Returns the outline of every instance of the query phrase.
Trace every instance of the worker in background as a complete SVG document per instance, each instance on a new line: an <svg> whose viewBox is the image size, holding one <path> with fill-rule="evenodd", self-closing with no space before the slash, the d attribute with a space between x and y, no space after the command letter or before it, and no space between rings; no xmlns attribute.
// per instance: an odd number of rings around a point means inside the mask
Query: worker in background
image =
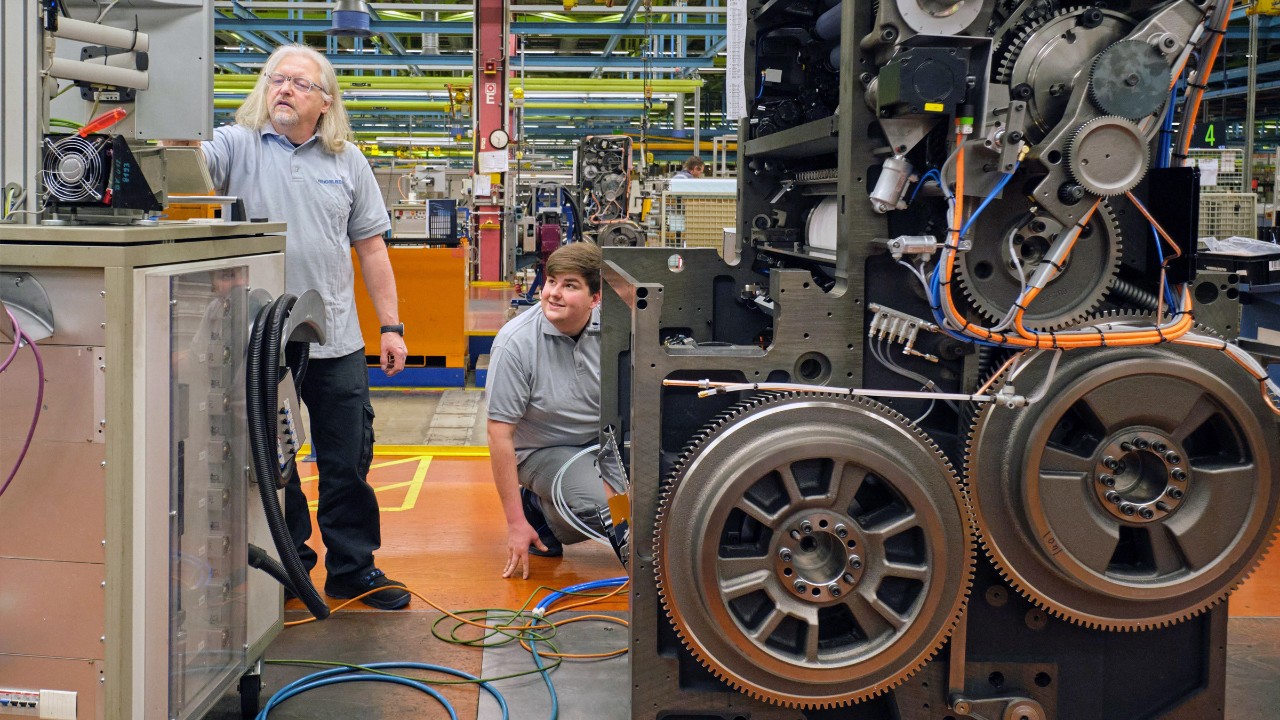
<svg viewBox="0 0 1280 720"><path fill-rule="evenodd" d="M563 545L589 539L583 528L602 537L612 529L606 498L624 491L619 479L604 480L592 455L569 462L594 445L598 435L600 408L600 317L602 252L597 245L583 242L562 246L548 257L540 303L504 325L494 340L488 374L488 436L492 471L507 523L508 557L502 577L511 577L518 571L527 579L530 554L553 557L563 555ZM567 517L556 508L555 479L564 469L559 495L574 517Z"/></svg>
<svg viewBox="0 0 1280 720"><path fill-rule="evenodd" d="M236 114L236 125L219 127L202 147L215 187L223 194L242 197L249 217L287 222L285 291L297 295L315 289L324 299L328 341L312 347L300 394L308 410L319 475L317 518L326 553L326 595L345 600L379 588L362 602L378 609L399 609L407 606L411 597L402 584L388 578L375 566L374 553L381 545L378 501L366 478L372 457L374 439L365 350L356 312L351 247L359 257L362 274L382 328L379 351L382 367L389 377L404 369L406 353L392 268L382 235L391 227L371 167L350 139L351 131L332 65L320 54L305 45L280 46L267 61L252 92ZM306 545L312 530L307 500L297 482L286 486L286 521L302 562L309 571L318 562L317 554Z"/></svg>
<svg viewBox="0 0 1280 720"><path fill-rule="evenodd" d="M684 161L682 169L676 172L671 179L699 179L703 177L705 168L705 164L701 159L696 156L692 156Z"/></svg>

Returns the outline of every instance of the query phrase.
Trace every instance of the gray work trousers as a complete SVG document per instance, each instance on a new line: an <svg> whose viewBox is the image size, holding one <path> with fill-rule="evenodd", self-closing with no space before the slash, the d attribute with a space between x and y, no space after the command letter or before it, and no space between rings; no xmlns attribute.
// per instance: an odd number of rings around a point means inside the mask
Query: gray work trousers
<svg viewBox="0 0 1280 720"><path fill-rule="evenodd" d="M587 536L561 514L555 503L553 492L554 481L557 475L574 456L590 445L580 446L554 446L536 450L517 466L519 484L539 497L542 511L552 532L564 544L571 544L587 540ZM603 507L607 516L607 501L602 478L596 462L596 452L587 452L566 468L561 483L561 496L578 520L597 533L604 534L606 530L600 518L600 511ZM611 483L616 491L622 491L615 481Z"/></svg>

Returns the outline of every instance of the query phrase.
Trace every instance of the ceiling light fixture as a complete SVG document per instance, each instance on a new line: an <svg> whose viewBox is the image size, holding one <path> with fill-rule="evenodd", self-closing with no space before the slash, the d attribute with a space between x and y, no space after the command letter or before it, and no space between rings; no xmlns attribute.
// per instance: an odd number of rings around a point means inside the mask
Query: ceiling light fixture
<svg viewBox="0 0 1280 720"><path fill-rule="evenodd" d="M373 33L370 28L371 11L367 3L362 0L337 0L331 13L332 27L325 33L334 36L361 37L370 37Z"/></svg>

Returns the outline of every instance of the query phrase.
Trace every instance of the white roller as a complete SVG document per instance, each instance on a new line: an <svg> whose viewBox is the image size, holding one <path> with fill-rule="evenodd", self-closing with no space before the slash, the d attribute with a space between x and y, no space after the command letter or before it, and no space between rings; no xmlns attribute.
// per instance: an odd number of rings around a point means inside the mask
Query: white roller
<svg viewBox="0 0 1280 720"><path fill-rule="evenodd" d="M52 33L54 37L140 52L147 52L149 48L149 36L145 33L62 17L58 21L58 28Z"/></svg>
<svg viewBox="0 0 1280 720"><path fill-rule="evenodd" d="M834 196L825 198L813 208L809 215L806 227L805 243L812 249L835 253L837 242L838 200Z"/></svg>
<svg viewBox="0 0 1280 720"><path fill-rule="evenodd" d="M46 71L50 76L61 79L75 80L99 84L144 90L150 85L148 73L136 70L107 65L69 60L61 58L53 58Z"/></svg>

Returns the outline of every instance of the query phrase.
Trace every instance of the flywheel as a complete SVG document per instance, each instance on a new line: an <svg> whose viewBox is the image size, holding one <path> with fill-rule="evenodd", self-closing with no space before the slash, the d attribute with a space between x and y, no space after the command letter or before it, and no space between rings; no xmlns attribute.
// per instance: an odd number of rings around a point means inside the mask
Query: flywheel
<svg viewBox="0 0 1280 720"><path fill-rule="evenodd" d="M791 707L831 707L870 698L902 682L927 662L955 628L973 574L973 536L969 509L953 469L928 438L895 412L867 399L821 394L784 394L750 401L712 422L683 457L661 501L655 532L655 564L661 603L685 645L701 663L722 680L756 698Z"/></svg>
<svg viewBox="0 0 1280 720"><path fill-rule="evenodd" d="M1035 358L1015 377L1019 394L1043 393L1043 400L1020 410L993 403L981 412L970 435L967 476L982 542L1000 571L1027 597L1052 613L1085 626L1117 630L1142 630L1175 623L1196 615L1224 599L1259 563L1280 518L1280 431L1259 393L1258 383L1222 351L1169 344L1154 347L1077 350L1065 354L1046 388L1051 352Z"/></svg>

